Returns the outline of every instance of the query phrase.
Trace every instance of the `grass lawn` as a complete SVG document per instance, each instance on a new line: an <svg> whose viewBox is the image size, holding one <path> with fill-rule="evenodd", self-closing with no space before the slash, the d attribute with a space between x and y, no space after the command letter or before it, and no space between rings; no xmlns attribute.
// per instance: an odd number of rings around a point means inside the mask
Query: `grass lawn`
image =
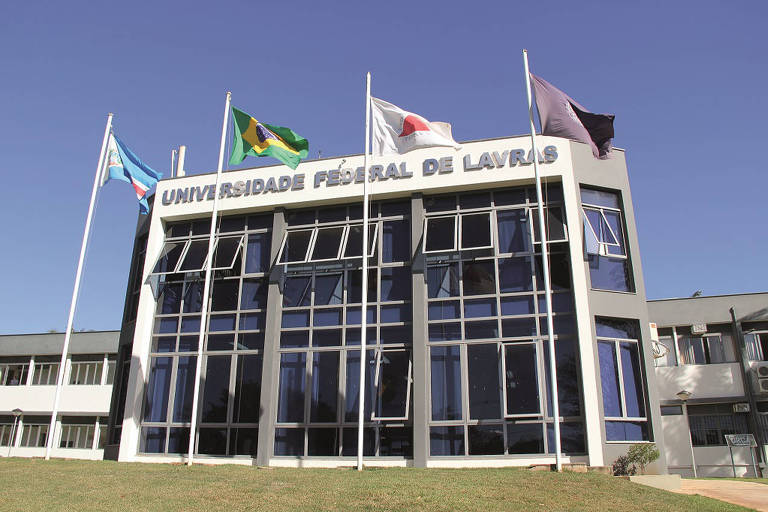
<svg viewBox="0 0 768 512"><path fill-rule="evenodd" d="M493 510L606 510L612 512L634 510L747 510L729 504L697 496L679 495L631 483L626 480L595 474L534 472L523 469L368 469L361 473L351 470L327 469L262 469L238 466L193 466L85 461L24 459L0 459L0 509L5 510L202 510L249 510L272 511L301 510L376 510L431 511L476 510L485 512Z"/></svg>

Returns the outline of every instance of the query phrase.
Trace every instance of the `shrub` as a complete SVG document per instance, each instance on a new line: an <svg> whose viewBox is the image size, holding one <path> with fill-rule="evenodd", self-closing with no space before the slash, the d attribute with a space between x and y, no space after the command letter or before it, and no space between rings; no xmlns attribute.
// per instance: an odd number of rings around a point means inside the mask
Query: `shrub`
<svg viewBox="0 0 768 512"><path fill-rule="evenodd" d="M615 476L632 476L636 474L636 467L630 460L628 456L622 455L615 460L612 467L614 477Z"/></svg>
<svg viewBox="0 0 768 512"><path fill-rule="evenodd" d="M631 446L627 453L627 458L630 463L639 465L641 474L644 474L646 466L659 458L660 452L653 443L644 443L642 444L635 444Z"/></svg>

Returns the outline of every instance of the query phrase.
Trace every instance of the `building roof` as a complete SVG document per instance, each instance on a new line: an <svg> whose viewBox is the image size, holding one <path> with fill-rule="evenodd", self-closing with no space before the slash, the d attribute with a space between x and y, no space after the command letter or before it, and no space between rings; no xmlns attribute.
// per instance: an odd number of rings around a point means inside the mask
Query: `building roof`
<svg viewBox="0 0 768 512"><path fill-rule="evenodd" d="M736 294L648 300L649 320L660 326L687 325L698 323L726 323L731 322L730 308L733 308L737 320L741 322L760 321L768 321L768 292Z"/></svg>
<svg viewBox="0 0 768 512"><path fill-rule="evenodd" d="M0 335L0 356L49 355L60 355L62 351L65 337L64 333L40 333L34 334ZM69 354L84 354L117 353L120 331L91 331L89 332L75 332L72 336L69 350Z"/></svg>

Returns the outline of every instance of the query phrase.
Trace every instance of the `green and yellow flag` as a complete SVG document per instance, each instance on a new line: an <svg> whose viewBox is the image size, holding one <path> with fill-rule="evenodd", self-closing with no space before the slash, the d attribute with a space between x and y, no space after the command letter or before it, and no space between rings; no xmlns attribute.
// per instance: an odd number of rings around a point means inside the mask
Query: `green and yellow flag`
<svg viewBox="0 0 768 512"><path fill-rule="evenodd" d="M240 164L247 156L272 156L293 169L297 167L301 159L306 157L308 153L308 141L288 128L258 122L254 117L232 106L234 128L232 153L228 162L232 165Z"/></svg>

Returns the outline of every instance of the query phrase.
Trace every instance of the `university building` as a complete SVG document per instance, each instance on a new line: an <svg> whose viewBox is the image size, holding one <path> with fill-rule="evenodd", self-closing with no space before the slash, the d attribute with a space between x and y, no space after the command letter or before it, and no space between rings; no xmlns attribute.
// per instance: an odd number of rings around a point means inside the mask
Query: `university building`
<svg viewBox="0 0 768 512"><path fill-rule="evenodd" d="M73 334L54 437L53 457L159 462L184 462L188 448L202 307L211 313L205 327L195 457L199 462L294 466L353 465L356 456L360 364L365 364L365 464L428 467L510 466L554 463L554 444L545 299L529 137L466 142L459 151L434 147L371 163L368 304L362 310L362 157L358 155L304 162L294 172L280 165L224 173L211 293L203 299L203 263L207 254L215 173L161 180L150 215L139 218L121 331ZM547 223L562 443L565 463L608 466L633 443L655 442L663 456L650 470L704 476L753 475L752 458L747 448L727 448L724 435L752 433L760 445L755 462L765 468L768 427L768 293L646 301L624 152L616 149L609 160L596 160L586 145L542 136L540 160ZM0 335L0 456L44 456L64 334ZM360 358L361 315L367 318L366 353Z"/></svg>
<svg viewBox="0 0 768 512"><path fill-rule="evenodd" d="M0 335L0 456L44 457L64 339L64 333L47 333L22 335ZM66 363L53 447L51 456L65 458L102 459L104 447L107 441L107 422L114 379L119 332L115 331L98 332L77 332L72 335L69 354Z"/></svg>
<svg viewBox="0 0 768 512"><path fill-rule="evenodd" d="M202 307L209 308L203 348L198 425L194 441L197 461L284 466L350 466L356 454L360 364L365 365L365 464L425 467L547 464L555 462L546 316L530 137L514 137L467 142L459 149L431 148L373 161L369 171L371 189L368 304L362 305L362 155L303 162L294 172L282 165L226 172L223 177L210 297L201 296L216 174L177 177L159 182L151 213L139 221L122 328L106 455L124 461L181 462L188 449ZM633 442L654 442L664 450L652 341L624 151L615 150L610 160L596 160L587 145L541 136L539 157L547 221L563 462L607 466ZM366 353L360 354L360 326L363 313L368 321ZM666 472L664 459L653 470Z"/></svg>

